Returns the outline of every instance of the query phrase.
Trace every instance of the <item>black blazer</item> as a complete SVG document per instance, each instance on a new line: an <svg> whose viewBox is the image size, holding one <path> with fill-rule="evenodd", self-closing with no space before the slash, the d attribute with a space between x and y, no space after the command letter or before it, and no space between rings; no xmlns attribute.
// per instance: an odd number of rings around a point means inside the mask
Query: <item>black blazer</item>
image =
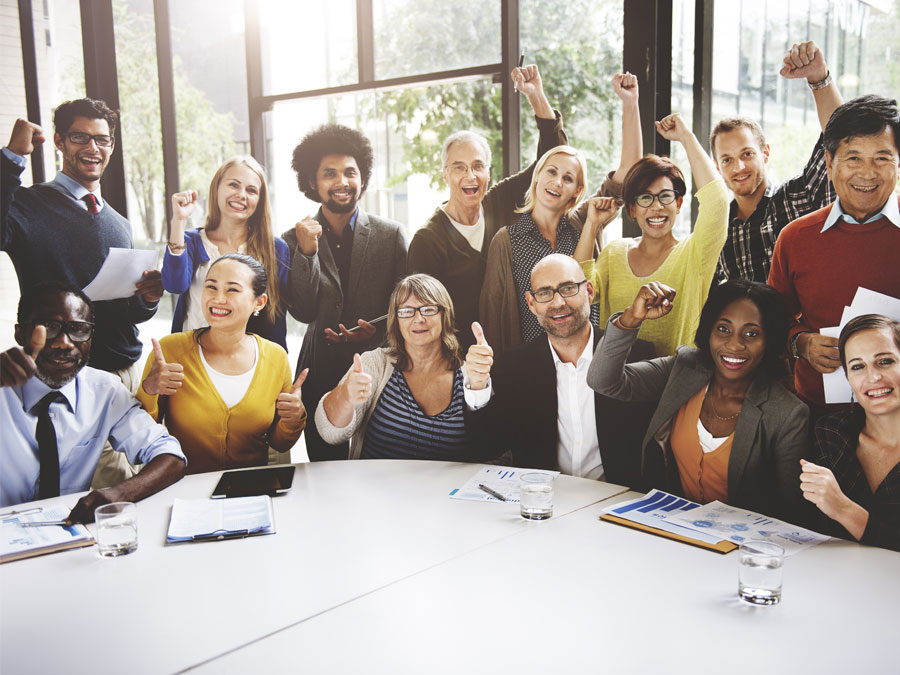
<svg viewBox="0 0 900 675"><path fill-rule="evenodd" d="M558 471L558 409L556 371L548 340L542 336L528 344L520 345L505 352L497 359L491 371L493 395L489 404L471 414L471 432L480 442L493 449L494 457L511 450L515 466ZM641 489L641 442L655 407L649 404L618 401L595 393L595 417L605 481ZM637 361L655 357L653 345L640 339L634 347L630 358ZM594 327L594 348L602 335L602 331Z"/></svg>

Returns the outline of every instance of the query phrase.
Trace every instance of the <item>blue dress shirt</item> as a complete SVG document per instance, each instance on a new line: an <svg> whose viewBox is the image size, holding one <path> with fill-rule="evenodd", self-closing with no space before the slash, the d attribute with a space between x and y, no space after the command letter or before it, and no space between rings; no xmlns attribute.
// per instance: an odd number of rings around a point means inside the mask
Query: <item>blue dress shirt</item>
<svg viewBox="0 0 900 675"><path fill-rule="evenodd" d="M53 181L47 183L64 194L74 199L78 207L87 211L89 206L82 200L88 193L92 194L96 197L98 204L98 212L104 208L105 203L102 198L100 188L92 193L74 179L59 171ZM15 153L7 147L2 147L2 154L16 164L23 168L27 166L27 159Z"/></svg>
<svg viewBox="0 0 900 675"><path fill-rule="evenodd" d="M187 462L178 442L148 415L116 376L90 367L84 367L73 380L59 390L66 400L50 404L50 414L57 436L60 470L60 495L88 490L102 450L108 438L114 450L125 453L132 464L143 464L162 454L171 454ZM52 389L34 376L22 386L0 388L0 437L2 441L0 458L0 508L37 499L40 468L38 446L35 436L37 417L30 410Z"/></svg>

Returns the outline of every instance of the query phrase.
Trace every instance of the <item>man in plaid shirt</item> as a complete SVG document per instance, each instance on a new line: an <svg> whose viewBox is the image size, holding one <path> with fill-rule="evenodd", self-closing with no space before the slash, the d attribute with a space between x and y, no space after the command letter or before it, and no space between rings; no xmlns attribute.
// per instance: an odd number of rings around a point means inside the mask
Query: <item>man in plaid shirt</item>
<svg viewBox="0 0 900 675"><path fill-rule="evenodd" d="M832 202L835 195L826 172L824 151L820 137L802 174L777 187L768 184L765 171L770 151L759 123L745 117L732 117L721 120L711 132L710 145L718 170L735 197L730 204L728 236L720 257L717 273L720 282L733 278L741 278L766 283L775 242L781 230L789 223ZM836 85L833 81L822 53L813 41L796 44L786 53L780 74L787 79L806 78L814 96L819 120L823 130L832 113L843 101Z"/></svg>

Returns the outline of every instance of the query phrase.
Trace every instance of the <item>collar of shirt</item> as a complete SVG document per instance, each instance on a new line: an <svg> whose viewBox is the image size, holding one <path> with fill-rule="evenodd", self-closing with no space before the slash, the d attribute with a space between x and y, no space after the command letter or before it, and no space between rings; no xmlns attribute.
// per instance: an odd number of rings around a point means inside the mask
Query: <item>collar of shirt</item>
<svg viewBox="0 0 900 675"><path fill-rule="evenodd" d="M82 185L61 171L59 171L54 179L50 184L54 185L73 197L73 198L83 210L88 210L87 204L82 199L89 193L94 195L98 202L98 207L101 211L104 206L104 202L101 196L99 187L96 191L91 192Z"/></svg>
<svg viewBox="0 0 900 675"><path fill-rule="evenodd" d="M900 206L898 206L898 196L893 192L880 211L868 219L863 224L870 223L883 217L887 218L895 226L900 227ZM841 218L852 224L860 224L857 220L845 212L841 206L840 197L836 197L831 210L820 232L823 233L831 227Z"/></svg>
<svg viewBox="0 0 900 675"><path fill-rule="evenodd" d="M589 338L584 349L574 365L574 368L577 370L583 366L590 363L593 353L593 326L591 324ZM557 373L560 368L570 364L565 364L559 357L548 334L547 338L550 345L551 353Z"/></svg>
<svg viewBox="0 0 900 675"><path fill-rule="evenodd" d="M746 223L760 223L764 222L768 207L769 202L776 188L768 184L756 207L753 212L746 221L740 219L737 215L739 206L736 199L732 199L729 208L729 223L733 223L736 221L741 224Z"/></svg>
<svg viewBox="0 0 900 675"><path fill-rule="evenodd" d="M353 214L352 214L348 223L349 227L349 231L345 230L341 236L342 238L355 231L355 226L359 213L359 208L357 207ZM317 218L324 229L332 233L336 233L320 209L321 219Z"/></svg>
<svg viewBox="0 0 900 675"><path fill-rule="evenodd" d="M55 390L36 377L31 377L21 388L23 407L24 410L29 412L45 395ZM77 385L78 375L61 388L57 390L65 398L70 410L74 412L76 410L77 398Z"/></svg>

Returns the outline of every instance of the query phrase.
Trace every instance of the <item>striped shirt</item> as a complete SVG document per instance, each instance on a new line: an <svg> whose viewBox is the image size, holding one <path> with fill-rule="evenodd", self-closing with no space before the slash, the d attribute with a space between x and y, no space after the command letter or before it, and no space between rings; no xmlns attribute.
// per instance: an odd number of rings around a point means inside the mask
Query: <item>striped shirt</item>
<svg viewBox="0 0 900 675"><path fill-rule="evenodd" d="M454 376L451 400L447 408L438 414L431 416L426 415L414 397L401 371L395 369L384 388L368 423L361 458L366 459L423 459L453 461L467 461L471 452L464 419L464 405L463 378L461 369L456 369Z"/></svg>

